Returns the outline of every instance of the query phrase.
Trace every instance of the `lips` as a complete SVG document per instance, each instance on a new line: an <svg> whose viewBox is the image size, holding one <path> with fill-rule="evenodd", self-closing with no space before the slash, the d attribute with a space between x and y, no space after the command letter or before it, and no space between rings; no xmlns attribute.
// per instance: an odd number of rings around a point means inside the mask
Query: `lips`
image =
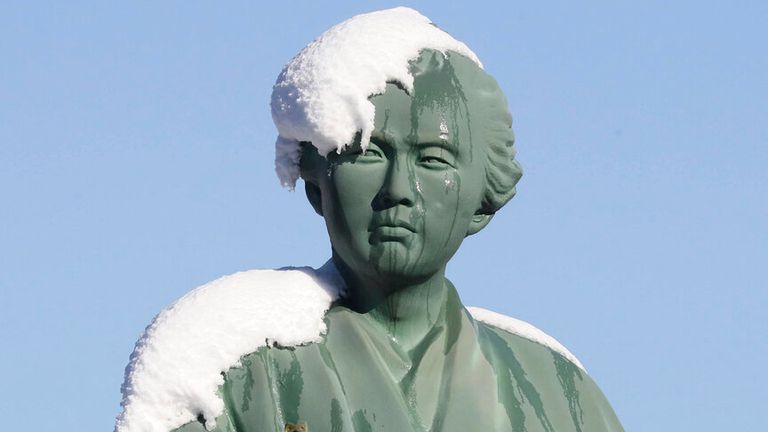
<svg viewBox="0 0 768 432"><path fill-rule="evenodd" d="M374 220L371 227L370 231L378 231L382 230L389 231L407 231L412 233L416 231L413 226L410 222L401 220L386 220L378 221Z"/></svg>
<svg viewBox="0 0 768 432"><path fill-rule="evenodd" d="M413 226L409 221L388 217L374 217L374 219L369 230L372 235L372 240L376 239L380 241L394 240L397 241L404 241L416 232Z"/></svg>
<svg viewBox="0 0 768 432"><path fill-rule="evenodd" d="M381 226L374 229L373 234L376 234L379 238L383 239L396 238L400 238L408 236L414 233L410 230L404 227Z"/></svg>

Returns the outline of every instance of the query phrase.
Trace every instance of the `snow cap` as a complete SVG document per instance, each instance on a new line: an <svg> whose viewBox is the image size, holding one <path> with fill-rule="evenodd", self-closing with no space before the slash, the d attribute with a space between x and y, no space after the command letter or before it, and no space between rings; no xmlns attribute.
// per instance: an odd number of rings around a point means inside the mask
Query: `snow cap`
<svg viewBox="0 0 768 432"><path fill-rule="evenodd" d="M361 147L366 148L374 125L375 107L368 97L385 92L387 82L398 82L410 93L413 89L413 77L409 70L409 63L418 58L421 50L430 49L442 52L453 51L469 58L482 68L481 62L468 47L434 25L428 18L411 8L399 7L355 16L331 28L307 46L285 66L273 88L271 100L272 117L279 134L276 141L276 171L282 185L293 189L299 176L300 142L309 142L316 147L320 155L325 156L333 150L339 152L352 143L357 133L361 134Z"/></svg>

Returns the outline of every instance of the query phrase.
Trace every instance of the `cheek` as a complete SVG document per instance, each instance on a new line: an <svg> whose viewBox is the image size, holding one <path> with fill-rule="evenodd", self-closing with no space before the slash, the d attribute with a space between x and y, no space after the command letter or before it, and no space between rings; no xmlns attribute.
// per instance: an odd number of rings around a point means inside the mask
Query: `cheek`
<svg viewBox="0 0 768 432"><path fill-rule="evenodd" d="M427 173L419 178L422 184L419 205L422 206L427 230L431 233L430 238L434 241L450 242L456 238L463 239L476 207L475 186L472 181L468 186L463 180L462 176L452 169L451 171Z"/></svg>
<svg viewBox="0 0 768 432"><path fill-rule="evenodd" d="M383 180L386 175L386 168L385 164L363 164L346 163L335 166L329 173L327 179L330 184L339 191L340 197L343 193L351 199L355 197L361 201L367 200L369 204L380 188Z"/></svg>
<svg viewBox="0 0 768 432"><path fill-rule="evenodd" d="M421 191L420 197L422 202L429 206L453 213L473 213L480 200L479 188L476 179L472 176L468 178L455 170L435 172L422 174L418 179Z"/></svg>
<svg viewBox="0 0 768 432"><path fill-rule="evenodd" d="M372 210L371 203L379 189L376 185L377 170L363 169L367 167L341 165L334 168L325 179L324 183L323 200L324 214L330 217L329 222L352 233L367 228L371 218Z"/></svg>

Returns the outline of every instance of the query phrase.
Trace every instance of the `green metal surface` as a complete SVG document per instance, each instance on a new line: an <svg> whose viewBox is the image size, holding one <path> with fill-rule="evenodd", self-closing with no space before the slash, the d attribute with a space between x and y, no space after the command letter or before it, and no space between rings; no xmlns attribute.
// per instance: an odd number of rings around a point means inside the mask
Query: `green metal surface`
<svg viewBox="0 0 768 432"><path fill-rule="evenodd" d="M602 432L623 430L607 401L590 377L564 357L546 347L473 319L464 308L453 285L445 278L445 267L465 237L481 230L512 195L520 170L514 159L511 123L504 96L495 81L467 58L427 50L411 67L416 80L411 95L396 83L388 84L386 92L371 98L376 108L375 129L369 146L364 151L358 141L341 153L320 157L311 145L303 145L302 172L310 204L324 217L333 249L333 261L347 284L348 292L326 315L327 334L322 342L298 347L268 347L242 358L242 366L228 371L221 392L227 410L217 421L216 431L283 431L286 425L304 423L311 432L428 431ZM180 428L179 432L204 431L199 421Z"/></svg>
<svg viewBox="0 0 768 432"><path fill-rule="evenodd" d="M259 350L243 359L243 367L230 370L221 392L227 407L225 416L217 419L217 431L282 431L286 423L306 423L311 431L437 431L594 432L622 430L612 410L597 386L583 371L549 348L473 320L462 307L452 285L435 293L434 327L415 349L405 350L374 317L338 305L327 314L328 335L323 342L290 349L277 347ZM204 431L200 422L183 427L180 432Z"/></svg>

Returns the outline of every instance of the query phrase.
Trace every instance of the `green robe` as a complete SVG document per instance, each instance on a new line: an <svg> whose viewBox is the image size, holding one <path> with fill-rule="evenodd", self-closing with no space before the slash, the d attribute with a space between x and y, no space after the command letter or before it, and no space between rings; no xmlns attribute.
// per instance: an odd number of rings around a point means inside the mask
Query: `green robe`
<svg viewBox="0 0 768 432"><path fill-rule="evenodd" d="M265 347L242 358L242 365L227 371L220 393L225 403L225 413L216 420L216 432L246 432L283 431L287 423L306 423L310 432L425 431L603 432L624 431L611 407L595 383L583 370L556 351L520 336L473 319L451 286L451 292L426 338L409 353L404 351L374 319L341 306L331 307L325 318L328 330L322 342L296 347ZM199 420L179 428L176 432L203 432L206 428Z"/></svg>

